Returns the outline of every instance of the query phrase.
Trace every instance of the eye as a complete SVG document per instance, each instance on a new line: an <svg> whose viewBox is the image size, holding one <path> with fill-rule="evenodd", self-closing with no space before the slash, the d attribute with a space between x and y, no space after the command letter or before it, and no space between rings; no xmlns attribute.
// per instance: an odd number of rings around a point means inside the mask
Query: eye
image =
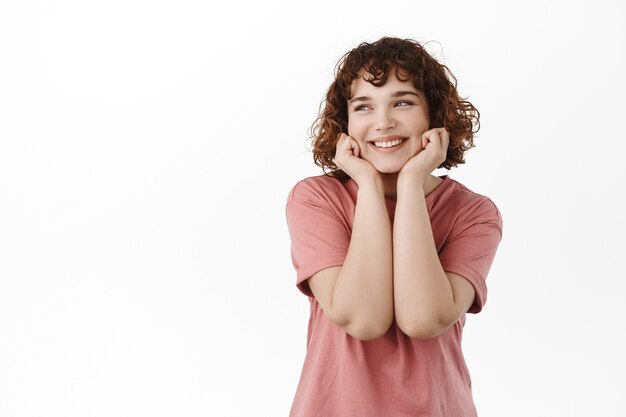
<svg viewBox="0 0 626 417"><path fill-rule="evenodd" d="M395 106L398 107L404 107L409 106L415 104L412 102L407 100L403 100L395 103Z"/></svg>
<svg viewBox="0 0 626 417"><path fill-rule="evenodd" d="M360 105L359 105L354 108L354 111L360 111L369 110L372 108L368 105L364 104Z"/></svg>

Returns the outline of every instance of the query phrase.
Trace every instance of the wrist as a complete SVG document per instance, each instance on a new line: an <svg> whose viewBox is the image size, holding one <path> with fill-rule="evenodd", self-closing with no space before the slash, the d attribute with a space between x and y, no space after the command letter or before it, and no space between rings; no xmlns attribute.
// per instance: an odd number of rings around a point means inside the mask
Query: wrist
<svg viewBox="0 0 626 417"><path fill-rule="evenodd" d="M397 190L399 195L402 192L409 191L413 192L417 190L419 191L423 191L425 179L422 175L403 175L401 171L398 177L397 184Z"/></svg>
<svg viewBox="0 0 626 417"><path fill-rule="evenodd" d="M365 179L361 179L357 184L359 188L359 194L366 193L373 193L381 196L385 195L384 185L381 177L379 176L375 176Z"/></svg>

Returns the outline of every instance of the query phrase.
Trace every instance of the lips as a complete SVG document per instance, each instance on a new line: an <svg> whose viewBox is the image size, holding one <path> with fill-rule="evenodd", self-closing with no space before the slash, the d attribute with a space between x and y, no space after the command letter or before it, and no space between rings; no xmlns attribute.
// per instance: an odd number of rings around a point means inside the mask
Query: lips
<svg viewBox="0 0 626 417"><path fill-rule="evenodd" d="M390 135L388 136L380 137L369 140L368 143L373 146L379 149L385 149L394 148L404 143L408 138L402 136L396 135Z"/></svg>

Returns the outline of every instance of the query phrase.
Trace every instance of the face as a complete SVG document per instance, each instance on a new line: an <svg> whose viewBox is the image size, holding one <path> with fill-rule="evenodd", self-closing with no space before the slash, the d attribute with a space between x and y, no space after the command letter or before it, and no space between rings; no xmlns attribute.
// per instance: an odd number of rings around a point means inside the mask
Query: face
<svg viewBox="0 0 626 417"><path fill-rule="evenodd" d="M395 71L391 71L386 83L378 88L360 77L354 80L351 87L351 99L348 103L348 135L358 142L360 150L360 157L368 161L380 172L384 174L391 174L399 172L407 161L422 150L421 135L429 129L428 107L424 94L415 89L410 81L400 81L395 75Z"/></svg>

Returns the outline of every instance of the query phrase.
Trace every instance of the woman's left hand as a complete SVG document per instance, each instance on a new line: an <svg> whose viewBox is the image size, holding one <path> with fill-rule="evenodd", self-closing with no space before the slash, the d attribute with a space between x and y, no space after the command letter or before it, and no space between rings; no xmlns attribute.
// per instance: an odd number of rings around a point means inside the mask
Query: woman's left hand
<svg viewBox="0 0 626 417"><path fill-rule="evenodd" d="M434 128L423 133L421 137L422 143L422 150L408 160L399 173L399 177L409 177L423 181L446 160L449 141L449 132L444 128Z"/></svg>

